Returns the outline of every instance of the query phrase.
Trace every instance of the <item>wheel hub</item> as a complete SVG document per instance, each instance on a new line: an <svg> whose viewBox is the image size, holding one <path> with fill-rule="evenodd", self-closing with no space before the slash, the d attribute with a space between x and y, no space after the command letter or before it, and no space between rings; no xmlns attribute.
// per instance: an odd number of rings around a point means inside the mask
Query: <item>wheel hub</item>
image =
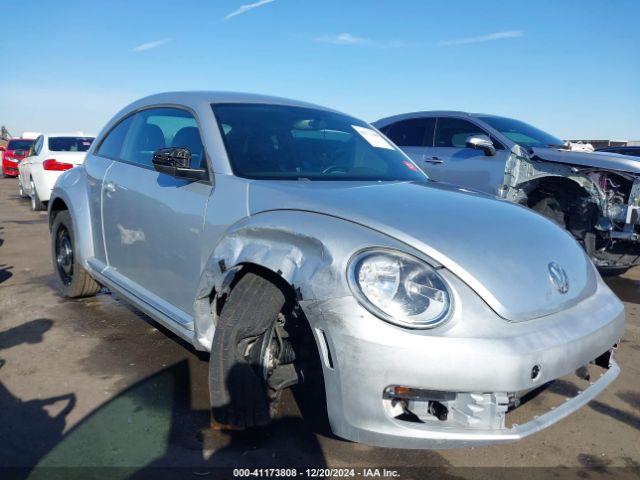
<svg viewBox="0 0 640 480"><path fill-rule="evenodd" d="M263 372L263 377L266 381L273 370L278 366L279 362L279 356L280 346L278 342L278 338L274 332L268 342L268 344L264 351L264 355L262 360Z"/></svg>
<svg viewBox="0 0 640 480"><path fill-rule="evenodd" d="M58 232L56 244L56 263L61 277L65 284L70 284L73 272L73 250L71 240L68 231L62 228Z"/></svg>

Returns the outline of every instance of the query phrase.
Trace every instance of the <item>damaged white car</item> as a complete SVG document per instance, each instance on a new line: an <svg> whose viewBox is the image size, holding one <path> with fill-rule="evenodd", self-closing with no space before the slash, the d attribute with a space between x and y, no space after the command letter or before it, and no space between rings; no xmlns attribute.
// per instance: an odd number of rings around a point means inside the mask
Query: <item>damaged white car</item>
<svg viewBox="0 0 640 480"><path fill-rule="evenodd" d="M570 145L551 135L521 121L497 116L449 111L433 111L402 114L377 121L375 125L400 147L434 180L446 182L498 196L531 208L548 217L570 232L581 243L601 272L609 274L619 274L640 263L640 163L637 158L598 152L577 151L581 144Z"/></svg>
<svg viewBox="0 0 640 480"><path fill-rule="evenodd" d="M300 397L321 387L326 394L314 398L325 408L333 432L346 439L377 445L407 448L448 448L514 441L547 427L589 402L620 373L610 354L624 330L624 309L574 239L550 221L510 202L430 182L407 156L366 123L342 113L296 101L252 95L208 92L158 94L135 102L116 115L92 144L83 166L64 173L55 186L49 205L53 262L62 292L71 298L92 295L104 284L200 350L210 351L210 388L213 417L218 423L238 428L268 424L276 413L281 391L291 386ZM587 386L580 394L517 425L512 416L533 393L575 371Z"/></svg>

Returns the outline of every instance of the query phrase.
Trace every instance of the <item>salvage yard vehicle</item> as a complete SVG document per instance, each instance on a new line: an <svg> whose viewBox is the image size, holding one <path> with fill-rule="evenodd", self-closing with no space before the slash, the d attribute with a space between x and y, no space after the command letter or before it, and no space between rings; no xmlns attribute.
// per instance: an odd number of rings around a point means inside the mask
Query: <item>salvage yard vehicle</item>
<svg viewBox="0 0 640 480"><path fill-rule="evenodd" d="M14 177L18 175L18 168L19 164L27 155L29 150L35 140L22 138L13 138L8 141L5 151L2 156L2 172L4 177Z"/></svg>
<svg viewBox="0 0 640 480"><path fill-rule="evenodd" d="M38 136L31 147L27 157L19 164L18 188L20 198L30 198L32 211L45 210L55 182L63 172L83 163L86 153L95 138L91 136L59 133L61 134L43 134Z"/></svg>
<svg viewBox="0 0 640 480"><path fill-rule="evenodd" d="M434 111L402 114L377 121L373 124L406 152L433 180L446 182L498 196L533 209L567 229L582 245L603 274L620 274L640 263L640 165L637 158L595 152L591 153L572 151L562 140L519 120L490 115L448 111Z"/></svg>
<svg viewBox="0 0 640 480"><path fill-rule="evenodd" d="M212 92L163 93L136 101L117 114L97 137L82 167L63 173L53 190L49 210L53 264L61 291L68 297L87 297L106 286L201 351L210 351L209 385L213 420L228 427L246 428L268 424L276 413L281 391L289 387L323 404L333 433L346 439L376 445L407 448L448 448L515 441L548 427L584 405L610 384L620 371L611 356L624 328L624 308L572 237L548 219L507 201L429 181L411 160L367 123L336 111L297 101L255 95ZM511 425L510 415L527 394L575 371L585 378L586 365L602 374L579 395L519 425Z"/></svg>

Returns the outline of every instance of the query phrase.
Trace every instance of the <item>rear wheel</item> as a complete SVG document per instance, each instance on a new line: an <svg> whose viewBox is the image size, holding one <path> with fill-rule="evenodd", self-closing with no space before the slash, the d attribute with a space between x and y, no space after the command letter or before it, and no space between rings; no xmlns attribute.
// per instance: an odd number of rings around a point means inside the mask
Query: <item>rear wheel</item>
<svg viewBox="0 0 640 480"><path fill-rule="evenodd" d="M22 183L22 178L20 174L18 177L18 181L19 197L22 199L27 198L27 196Z"/></svg>
<svg viewBox="0 0 640 480"><path fill-rule="evenodd" d="M58 213L53 221L51 233L52 247L52 257L54 270L60 289L65 297L77 298L95 295L101 288L97 282L91 278L84 268L79 264L75 250L75 239L72 221L69 212L65 210Z"/></svg>
<svg viewBox="0 0 640 480"><path fill-rule="evenodd" d="M46 209L45 205L40 199L37 192L33 179L31 179L30 184L31 209L34 211L41 211Z"/></svg>

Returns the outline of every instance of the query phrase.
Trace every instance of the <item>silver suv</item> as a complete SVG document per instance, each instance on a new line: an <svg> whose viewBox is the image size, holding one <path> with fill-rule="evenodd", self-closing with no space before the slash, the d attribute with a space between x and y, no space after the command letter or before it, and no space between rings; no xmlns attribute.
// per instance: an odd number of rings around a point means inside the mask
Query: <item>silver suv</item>
<svg viewBox="0 0 640 480"><path fill-rule="evenodd" d="M53 190L49 206L54 268L63 293L71 298L94 295L104 284L200 350L210 351L209 385L214 420L238 428L267 424L275 412L281 392L292 385L305 398L315 399L315 417L326 409L333 432L350 440L403 448L438 448L514 441L550 426L597 396L620 372L610 355L624 328L624 308L571 237L547 219L505 201L430 182L406 155L365 122L333 110L285 99L217 92L166 93L139 100L118 113L97 137L82 166L63 173ZM531 392L577 370L585 391L558 407L515 426L510 414ZM586 381L591 366L592 384Z"/></svg>
<svg viewBox="0 0 640 480"><path fill-rule="evenodd" d="M573 151L562 140L519 120L490 115L448 111L433 111L403 114L379 120L373 124L399 146L434 180L450 183L501 197L531 208L546 216L570 232L584 247L602 273L619 274L640 263L640 163L637 158L598 152L592 153Z"/></svg>

